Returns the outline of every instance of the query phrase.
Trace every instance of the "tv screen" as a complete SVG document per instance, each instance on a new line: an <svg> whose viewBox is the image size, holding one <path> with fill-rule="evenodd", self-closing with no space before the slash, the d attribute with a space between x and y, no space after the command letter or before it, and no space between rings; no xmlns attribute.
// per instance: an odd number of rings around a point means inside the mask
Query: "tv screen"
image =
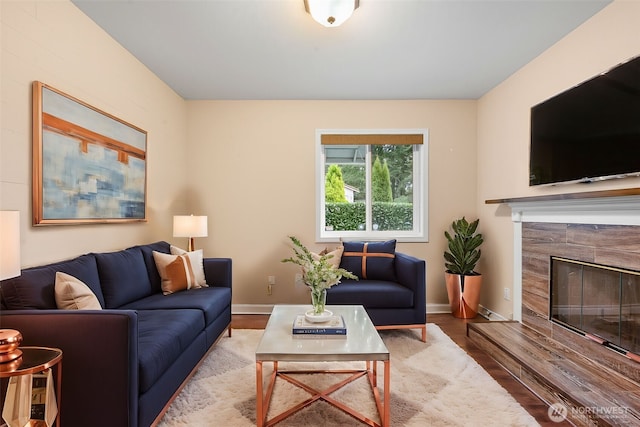
<svg viewBox="0 0 640 427"><path fill-rule="evenodd" d="M531 108L530 175L530 186L548 184L594 181L640 174L640 57L636 57Z"/></svg>

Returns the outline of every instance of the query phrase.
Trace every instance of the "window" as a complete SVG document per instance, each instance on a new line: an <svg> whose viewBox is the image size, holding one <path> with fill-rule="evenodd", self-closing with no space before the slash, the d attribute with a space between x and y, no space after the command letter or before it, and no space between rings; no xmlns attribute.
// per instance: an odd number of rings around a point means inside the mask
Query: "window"
<svg viewBox="0 0 640 427"><path fill-rule="evenodd" d="M428 130L417 130L364 131L338 130L316 130L317 160L317 241L334 241L339 238L350 239L396 239L400 241L427 241L427 172Z"/></svg>

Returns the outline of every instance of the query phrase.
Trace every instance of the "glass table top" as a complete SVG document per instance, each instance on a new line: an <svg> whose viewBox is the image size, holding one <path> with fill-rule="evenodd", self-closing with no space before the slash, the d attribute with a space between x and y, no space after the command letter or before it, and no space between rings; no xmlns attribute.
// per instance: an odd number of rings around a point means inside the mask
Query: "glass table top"
<svg viewBox="0 0 640 427"><path fill-rule="evenodd" d="M334 338L323 337L315 338L295 338L292 333L292 327L295 318L311 308L311 305L275 305L261 339L256 350L256 361L378 361L389 360L389 352L363 307L352 305L327 305L326 309L332 311L334 315L342 315L345 321L347 332L346 337Z"/></svg>
<svg viewBox="0 0 640 427"><path fill-rule="evenodd" d="M13 361L0 364L0 377L6 377L23 375L42 371L58 363L62 358L62 351L56 348L38 347L18 347L22 354L20 357Z"/></svg>

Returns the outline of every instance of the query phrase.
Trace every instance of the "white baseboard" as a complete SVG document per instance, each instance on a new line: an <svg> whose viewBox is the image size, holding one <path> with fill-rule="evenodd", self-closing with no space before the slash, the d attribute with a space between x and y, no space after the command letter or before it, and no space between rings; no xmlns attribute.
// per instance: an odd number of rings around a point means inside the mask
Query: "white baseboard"
<svg viewBox="0 0 640 427"><path fill-rule="evenodd" d="M275 304L232 304L232 314L270 314L274 305ZM432 314L451 313L450 308L448 304L427 304L427 315Z"/></svg>
<svg viewBox="0 0 640 427"><path fill-rule="evenodd" d="M430 314L450 314L451 310L449 304L434 304L428 303L427 306L427 316Z"/></svg>
<svg viewBox="0 0 640 427"><path fill-rule="evenodd" d="M274 305L275 304L232 304L232 314L270 314Z"/></svg>
<svg viewBox="0 0 640 427"><path fill-rule="evenodd" d="M491 321L505 321L510 320L495 312L481 305L479 307L478 314L487 319Z"/></svg>
<svg viewBox="0 0 640 427"><path fill-rule="evenodd" d="M234 304L232 307L232 314L254 314L258 315L263 314L271 314L274 304ZM495 312L481 305L479 306L479 314L483 317L491 321L505 321L510 320ZM450 306L447 304L427 304L427 316L430 314L440 314L451 313Z"/></svg>
<svg viewBox="0 0 640 427"><path fill-rule="evenodd" d="M494 321L505 321L510 320L495 312L479 304L479 315L489 320ZM450 314L451 312L450 306L447 304L427 304L427 314Z"/></svg>

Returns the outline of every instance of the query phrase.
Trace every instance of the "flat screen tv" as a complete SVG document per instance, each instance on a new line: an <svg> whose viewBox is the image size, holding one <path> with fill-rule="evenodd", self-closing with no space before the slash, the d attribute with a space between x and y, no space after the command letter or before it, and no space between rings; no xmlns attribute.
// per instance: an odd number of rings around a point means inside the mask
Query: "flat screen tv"
<svg viewBox="0 0 640 427"><path fill-rule="evenodd" d="M562 183L591 182L606 179L640 175L640 57L636 57L555 96L531 108L530 172L530 186Z"/></svg>

